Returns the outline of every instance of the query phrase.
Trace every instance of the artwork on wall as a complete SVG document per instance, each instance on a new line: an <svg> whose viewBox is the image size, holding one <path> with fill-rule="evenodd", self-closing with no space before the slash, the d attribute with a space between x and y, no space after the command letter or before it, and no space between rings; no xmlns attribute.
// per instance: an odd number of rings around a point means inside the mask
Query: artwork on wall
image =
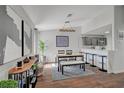
<svg viewBox="0 0 124 93"><path fill-rule="evenodd" d="M69 36L56 36L56 47L69 47Z"/></svg>
<svg viewBox="0 0 124 93"><path fill-rule="evenodd" d="M123 40L124 38L124 32L123 31L119 31L119 40Z"/></svg>
<svg viewBox="0 0 124 93"><path fill-rule="evenodd" d="M7 63L22 57L23 56L31 53L32 51L32 31L30 27L27 23L23 21L21 17L9 6L4 5L0 5L0 65L3 64Z"/></svg>
<svg viewBox="0 0 124 93"><path fill-rule="evenodd" d="M24 33L23 31L24 37L23 35L24 40L23 44L24 50L24 54L22 55L27 55L31 53L32 51L32 31L29 25L24 21L23 26L24 24L23 28L24 26L23 30L24 28Z"/></svg>
<svg viewBox="0 0 124 93"><path fill-rule="evenodd" d="M20 58L21 56L21 19L12 8L9 7L4 5L0 5L0 64L4 64L16 59Z"/></svg>

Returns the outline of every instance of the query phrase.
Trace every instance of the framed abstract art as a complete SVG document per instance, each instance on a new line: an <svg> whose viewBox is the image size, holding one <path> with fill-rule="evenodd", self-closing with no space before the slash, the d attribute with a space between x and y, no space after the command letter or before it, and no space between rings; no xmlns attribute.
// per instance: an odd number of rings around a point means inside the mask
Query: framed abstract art
<svg viewBox="0 0 124 93"><path fill-rule="evenodd" d="M69 47L69 36L56 36L56 47Z"/></svg>

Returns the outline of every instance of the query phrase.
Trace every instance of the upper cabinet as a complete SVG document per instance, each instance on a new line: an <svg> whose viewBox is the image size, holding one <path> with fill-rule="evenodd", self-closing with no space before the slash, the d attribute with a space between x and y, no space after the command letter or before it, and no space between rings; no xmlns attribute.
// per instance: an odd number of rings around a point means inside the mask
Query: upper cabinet
<svg viewBox="0 0 124 93"><path fill-rule="evenodd" d="M98 40L98 44L99 46L103 46L107 45L107 39L105 38L99 38Z"/></svg>
<svg viewBox="0 0 124 93"><path fill-rule="evenodd" d="M107 39L104 37L85 37L81 38L83 39L83 44L87 46L106 46L107 44Z"/></svg>

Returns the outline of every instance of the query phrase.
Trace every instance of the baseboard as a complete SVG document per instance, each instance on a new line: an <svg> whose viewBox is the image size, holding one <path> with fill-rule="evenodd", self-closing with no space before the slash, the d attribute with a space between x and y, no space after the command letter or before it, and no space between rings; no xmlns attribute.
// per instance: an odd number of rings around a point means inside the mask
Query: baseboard
<svg viewBox="0 0 124 93"><path fill-rule="evenodd" d="M124 68L123 70L113 71L114 74L123 73L124 72Z"/></svg>

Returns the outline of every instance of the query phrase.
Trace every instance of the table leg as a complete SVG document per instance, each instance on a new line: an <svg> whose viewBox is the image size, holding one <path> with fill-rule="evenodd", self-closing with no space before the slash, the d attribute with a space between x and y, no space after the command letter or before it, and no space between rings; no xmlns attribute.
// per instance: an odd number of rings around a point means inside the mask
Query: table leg
<svg viewBox="0 0 124 93"><path fill-rule="evenodd" d="M60 63L60 72L62 69L62 67Z"/></svg>
<svg viewBox="0 0 124 93"><path fill-rule="evenodd" d="M80 70L82 67L82 65L80 65Z"/></svg>
<svg viewBox="0 0 124 93"><path fill-rule="evenodd" d="M21 74L21 88L23 88L23 84L22 77L22 72Z"/></svg>
<svg viewBox="0 0 124 93"><path fill-rule="evenodd" d="M27 87L27 71L25 72L26 76L26 83L25 81L26 85L26 89Z"/></svg>
<svg viewBox="0 0 124 93"><path fill-rule="evenodd" d="M83 65L83 69L85 72L85 63L81 65Z"/></svg>
<svg viewBox="0 0 124 93"><path fill-rule="evenodd" d="M14 80L16 80L16 74L14 74Z"/></svg>
<svg viewBox="0 0 124 93"><path fill-rule="evenodd" d="M63 68L64 66L62 64L62 76L64 73L63 72Z"/></svg>
<svg viewBox="0 0 124 93"><path fill-rule="evenodd" d="M87 52L86 54L86 62L84 63L88 64L90 63L87 63Z"/></svg>
<svg viewBox="0 0 124 93"><path fill-rule="evenodd" d="M97 67L94 65L94 54L92 54L92 64L89 66L93 67Z"/></svg>
<svg viewBox="0 0 124 93"><path fill-rule="evenodd" d="M58 73L59 71L59 56L58 58Z"/></svg>

